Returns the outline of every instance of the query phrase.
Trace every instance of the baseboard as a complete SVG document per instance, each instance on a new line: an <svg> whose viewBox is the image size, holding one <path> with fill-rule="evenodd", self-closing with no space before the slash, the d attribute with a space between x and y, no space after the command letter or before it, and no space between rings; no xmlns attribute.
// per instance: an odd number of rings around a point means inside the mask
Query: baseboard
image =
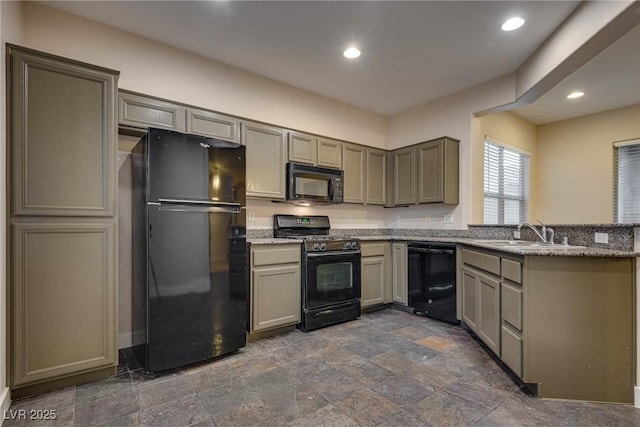
<svg viewBox="0 0 640 427"><path fill-rule="evenodd" d="M118 335L118 349L120 349L132 347L132 333L122 333Z"/></svg>
<svg viewBox="0 0 640 427"><path fill-rule="evenodd" d="M0 414L2 414L2 417L0 419L0 427L5 419L5 415L9 409L11 401L10 394L10 389L7 387L5 387L0 395Z"/></svg>
<svg viewBox="0 0 640 427"><path fill-rule="evenodd" d="M634 389L634 405L636 408L640 408L640 386L635 386Z"/></svg>

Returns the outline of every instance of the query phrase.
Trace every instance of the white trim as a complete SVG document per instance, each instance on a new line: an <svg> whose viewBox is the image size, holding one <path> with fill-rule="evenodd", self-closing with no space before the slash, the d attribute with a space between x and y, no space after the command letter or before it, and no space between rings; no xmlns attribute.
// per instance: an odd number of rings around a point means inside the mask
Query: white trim
<svg viewBox="0 0 640 427"><path fill-rule="evenodd" d="M636 408L640 408L640 387L636 386L634 388L634 405Z"/></svg>
<svg viewBox="0 0 640 427"><path fill-rule="evenodd" d="M2 414L2 417L0 419L0 427L4 421L5 415L9 409L11 401L10 396L10 389L6 386L0 395L0 414Z"/></svg>
<svg viewBox="0 0 640 427"><path fill-rule="evenodd" d="M617 141L613 143L613 146L617 148L620 147L634 145L640 145L640 139L631 139L627 140Z"/></svg>
<svg viewBox="0 0 640 427"><path fill-rule="evenodd" d="M120 349L132 347L132 335L134 335L131 332L127 333L122 333L118 335L118 349Z"/></svg>

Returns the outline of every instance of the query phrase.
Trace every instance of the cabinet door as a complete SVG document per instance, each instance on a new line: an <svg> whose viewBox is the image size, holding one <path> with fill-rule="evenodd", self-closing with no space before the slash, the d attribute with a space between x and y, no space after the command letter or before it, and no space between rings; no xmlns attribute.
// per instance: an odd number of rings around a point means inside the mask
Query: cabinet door
<svg viewBox="0 0 640 427"><path fill-rule="evenodd" d="M242 141L246 147L246 197L264 198L274 200L285 200L286 190L285 180L286 170L286 131L282 129L254 123L242 122Z"/></svg>
<svg viewBox="0 0 640 427"><path fill-rule="evenodd" d="M156 99L127 92L119 91L119 110L118 121L119 125L146 129L150 127L160 128L184 132L186 129L185 123L186 111L185 107Z"/></svg>
<svg viewBox="0 0 640 427"><path fill-rule="evenodd" d="M81 216L108 217L115 215L116 191L116 137L117 129L115 125L117 74L52 57L10 48L11 56L11 128L10 139L11 161L11 211L13 215Z"/></svg>
<svg viewBox="0 0 640 427"><path fill-rule="evenodd" d="M376 257L370 257L362 258L361 265L361 279L362 287L361 306L366 307L384 303L385 285L385 258L378 256Z"/></svg>
<svg viewBox="0 0 640 427"><path fill-rule="evenodd" d="M240 143L239 121L235 118L200 109L190 108L186 108L186 129L187 133L197 134L202 136L220 139Z"/></svg>
<svg viewBox="0 0 640 427"><path fill-rule="evenodd" d="M365 199L365 157L366 149L362 146L344 143L343 148L344 189L344 202L351 203L364 203Z"/></svg>
<svg viewBox="0 0 640 427"><path fill-rule="evenodd" d="M366 204L384 205L386 202L386 152L383 150L367 149L366 200Z"/></svg>
<svg viewBox="0 0 640 427"><path fill-rule="evenodd" d="M478 317L477 288L478 288L478 274L474 271L463 266L462 271L462 319L473 331L477 331Z"/></svg>
<svg viewBox="0 0 640 427"><path fill-rule="evenodd" d="M478 323L477 334L496 355L500 356L500 284L498 279L490 276L478 273Z"/></svg>
<svg viewBox="0 0 640 427"><path fill-rule="evenodd" d="M252 273L251 299L252 303L252 310L251 331L254 332L280 326L284 326L298 323L300 319L301 302L300 295L301 288L300 265L281 265L273 267L265 267L255 268Z"/></svg>
<svg viewBox="0 0 640 427"><path fill-rule="evenodd" d="M13 386L27 385L86 371L115 365L117 361L116 328L115 224L67 223L16 224L12 226L13 279L11 292L13 305L12 340L12 356Z"/></svg>
<svg viewBox="0 0 640 427"><path fill-rule="evenodd" d="M443 164L444 158L443 145L443 141L435 141L423 144L417 147L418 165L418 203L437 203L443 201Z"/></svg>
<svg viewBox="0 0 640 427"><path fill-rule="evenodd" d="M396 302L406 306L408 302L408 287L407 256L407 247L406 243L392 243L392 266L393 302Z"/></svg>
<svg viewBox="0 0 640 427"><path fill-rule="evenodd" d="M416 199L415 192L415 182L416 178L415 169L415 150L412 146L411 148L397 150L393 153L394 171L394 205L405 205L414 204Z"/></svg>
<svg viewBox="0 0 640 427"><path fill-rule="evenodd" d="M320 166L342 169L342 142L324 138L318 138L317 145L317 165Z"/></svg>
<svg viewBox="0 0 640 427"><path fill-rule="evenodd" d="M317 137L311 135L295 132L290 132L288 136L288 161L293 162L302 163L315 165L317 156Z"/></svg>

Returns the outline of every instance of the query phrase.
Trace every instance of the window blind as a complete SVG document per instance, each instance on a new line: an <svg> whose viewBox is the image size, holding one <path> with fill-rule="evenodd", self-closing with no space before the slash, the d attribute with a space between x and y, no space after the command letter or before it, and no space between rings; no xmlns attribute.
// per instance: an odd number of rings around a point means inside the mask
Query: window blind
<svg viewBox="0 0 640 427"><path fill-rule="evenodd" d="M614 156L615 168L614 191L614 216L617 223L640 223L640 140L633 140L633 141L615 144Z"/></svg>
<svg viewBox="0 0 640 427"><path fill-rule="evenodd" d="M484 146L484 224L517 224L526 222L528 198L528 173L529 157L525 154L486 140Z"/></svg>

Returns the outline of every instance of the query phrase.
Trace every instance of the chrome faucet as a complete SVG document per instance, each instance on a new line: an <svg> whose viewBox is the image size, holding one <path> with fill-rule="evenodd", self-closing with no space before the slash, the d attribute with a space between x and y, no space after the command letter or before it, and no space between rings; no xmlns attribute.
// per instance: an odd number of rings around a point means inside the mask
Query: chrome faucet
<svg viewBox="0 0 640 427"><path fill-rule="evenodd" d="M547 226L538 220L541 226L541 231L539 232L535 227L535 226L529 223L523 223L517 226L519 232L523 226L529 228L534 231L535 234L539 237L542 242L547 243L553 244L554 242L555 233L553 229Z"/></svg>

